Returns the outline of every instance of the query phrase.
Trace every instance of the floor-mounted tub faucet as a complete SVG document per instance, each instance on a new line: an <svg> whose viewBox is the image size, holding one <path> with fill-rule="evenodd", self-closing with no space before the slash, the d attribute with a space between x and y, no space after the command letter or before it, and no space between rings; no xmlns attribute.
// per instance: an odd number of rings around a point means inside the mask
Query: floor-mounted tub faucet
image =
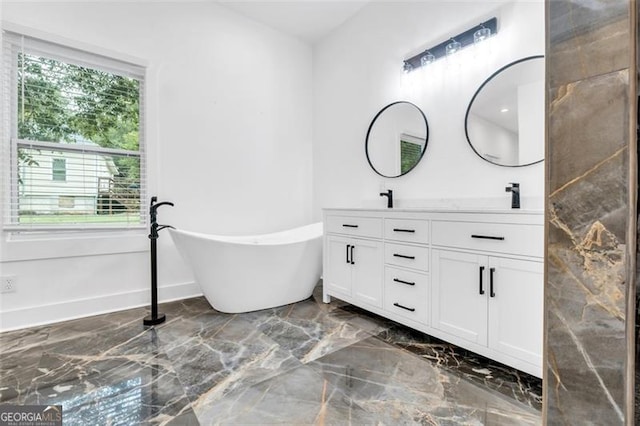
<svg viewBox="0 0 640 426"><path fill-rule="evenodd" d="M380 193L380 196L384 196L388 198L387 203L387 208L393 208L393 192L392 190L388 190L385 192Z"/></svg>
<svg viewBox="0 0 640 426"><path fill-rule="evenodd" d="M159 231L166 228L174 228L169 225L159 225L157 222L157 209L164 205L173 206L173 202L157 202L157 196L152 196L150 203L149 211L150 217L150 232L149 236L151 248L150 252L151 260L151 305L150 307L151 313L143 319L143 324L146 326L158 325L166 320L165 314L158 312L157 268L157 240L159 237Z"/></svg>
<svg viewBox="0 0 640 426"><path fill-rule="evenodd" d="M506 192L511 192L512 196L512 201L511 208L514 209L519 209L520 207L520 187L519 183L510 183L510 185L505 188Z"/></svg>

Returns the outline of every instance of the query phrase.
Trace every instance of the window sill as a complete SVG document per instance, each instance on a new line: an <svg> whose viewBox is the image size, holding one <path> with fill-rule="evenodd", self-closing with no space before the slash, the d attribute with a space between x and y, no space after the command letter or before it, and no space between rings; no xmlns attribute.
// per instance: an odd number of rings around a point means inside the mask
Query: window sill
<svg viewBox="0 0 640 426"><path fill-rule="evenodd" d="M84 230L80 232L60 231L53 232L45 231L35 233L31 232L17 232L7 229L3 229L3 237L1 243L0 262L6 262L49 259L89 256L144 252L149 251L148 233L145 228L123 230Z"/></svg>

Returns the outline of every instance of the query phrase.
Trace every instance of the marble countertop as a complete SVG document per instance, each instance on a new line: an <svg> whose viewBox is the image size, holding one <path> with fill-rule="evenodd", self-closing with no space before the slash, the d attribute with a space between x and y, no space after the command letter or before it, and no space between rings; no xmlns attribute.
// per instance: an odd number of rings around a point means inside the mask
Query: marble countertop
<svg viewBox="0 0 640 426"><path fill-rule="evenodd" d="M544 203L542 198L538 197L523 197L521 200L521 209L510 209L510 199L498 198L482 198L446 199L442 198L434 199L394 199L394 207L391 209L386 208L386 199L370 199L362 200L360 205L344 206L329 206L322 209L325 210L354 210L373 211L428 212L483 213L512 214L544 214Z"/></svg>
<svg viewBox="0 0 640 426"><path fill-rule="evenodd" d="M389 211L402 212L427 212L446 213L450 212L461 213L473 213L480 214L485 213L492 214L544 214L544 210L540 209L512 209L490 208L473 208L443 207L440 206L436 207L417 207L383 208L353 207L329 207L323 208L323 210L330 211L352 211L357 210L379 212Z"/></svg>

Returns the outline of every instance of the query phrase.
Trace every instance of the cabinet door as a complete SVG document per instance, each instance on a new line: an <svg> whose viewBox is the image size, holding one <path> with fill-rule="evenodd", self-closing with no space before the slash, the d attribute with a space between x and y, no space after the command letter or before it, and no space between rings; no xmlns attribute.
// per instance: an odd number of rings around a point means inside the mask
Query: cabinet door
<svg viewBox="0 0 640 426"><path fill-rule="evenodd" d="M478 344L487 345L487 295L488 291L487 272L487 256L442 250L433 250L432 266L433 270L432 293L432 326L447 333Z"/></svg>
<svg viewBox="0 0 640 426"><path fill-rule="evenodd" d="M382 307L383 261L383 251L381 242L361 240L352 240L355 246L352 259L353 263L353 286L352 288L354 297L370 305L377 307Z"/></svg>
<svg viewBox="0 0 640 426"><path fill-rule="evenodd" d="M330 236L327 240L326 254L327 258L326 265L327 270L324 273L323 285L327 285L327 288L333 291L341 293L345 295L351 295L351 284L352 280L351 276L352 266L348 261L349 252L352 241L345 238Z"/></svg>
<svg viewBox="0 0 640 426"><path fill-rule="evenodd" d="M536 365L542 365L543 317L543 263L537 262L490 257L490 267L493 272L493 294L489 294L489 347Z"/></svg>

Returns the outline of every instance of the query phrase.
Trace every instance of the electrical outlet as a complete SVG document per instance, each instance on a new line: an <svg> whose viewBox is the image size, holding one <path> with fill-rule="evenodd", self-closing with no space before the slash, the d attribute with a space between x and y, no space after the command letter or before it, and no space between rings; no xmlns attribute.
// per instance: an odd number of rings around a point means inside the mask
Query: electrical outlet
<svg viewBox="0 0 640 426"><path fill-rule="evenodd" d="M16 292L16 284L17 280L16 276L4 276L2 277L1 278L1 282L0 293L11 293Z"/></svg>

